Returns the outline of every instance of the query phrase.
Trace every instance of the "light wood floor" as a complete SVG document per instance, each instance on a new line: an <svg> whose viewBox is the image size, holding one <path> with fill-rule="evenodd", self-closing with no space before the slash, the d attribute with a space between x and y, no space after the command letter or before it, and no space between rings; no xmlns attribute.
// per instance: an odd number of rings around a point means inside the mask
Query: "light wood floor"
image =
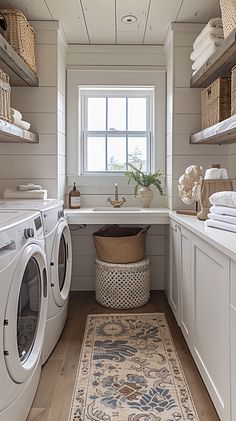
<svg viewBox="0 0 236 421"><path fill-rule="evenodd" d="M63 333L53 353L43 368L38 390L34 400L28 421L67 421L68 417L80 350L86 321L87 314L99 313L118 312L104 308L97 303L92 292L72 292L70 298L68 320ZM190 389L201 421L220 421L218 417L201 378L191 356L185 341L171 311L163 291L152 292L150 302L141 308L126 312L128 313L133 312L164 312L166 316Z"/></svg>

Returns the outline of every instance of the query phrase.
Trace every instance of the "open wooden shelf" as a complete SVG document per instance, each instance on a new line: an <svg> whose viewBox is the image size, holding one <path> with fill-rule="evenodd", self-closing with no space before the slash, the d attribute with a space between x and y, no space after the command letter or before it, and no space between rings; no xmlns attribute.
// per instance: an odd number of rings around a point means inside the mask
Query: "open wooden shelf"
<svg viewBox="0 0 236 421"><path fill-rule="evenodd" d="M236 143L236 115L235 115L223 121L201 131L190 136L190 144L215 144Z"/></svg>
<svg viewBox="0 0 236 421"><path fill-rule="evenodd" d="M191 87L206 87L219 77L222 76L229 76L231 69L236 63L236 30L235 28L224 41L196 73L191 80Z"/></svg>
<svg viewBox="0 0 236 421"><path fill-rule="evenodd" d="M33 143L31 144L39 143L39 136L36 134L29 131L23 129L19 127L4 120L0 120L0 143Z"/></svg>
<svg viewBox="0 0 236 421"><path fill-rule="evenodd" d="M10 79L10 86L29 86L33 87L38 86L38 77L17 53L0 33L0 67L3 71L9 75Z"/></svg>

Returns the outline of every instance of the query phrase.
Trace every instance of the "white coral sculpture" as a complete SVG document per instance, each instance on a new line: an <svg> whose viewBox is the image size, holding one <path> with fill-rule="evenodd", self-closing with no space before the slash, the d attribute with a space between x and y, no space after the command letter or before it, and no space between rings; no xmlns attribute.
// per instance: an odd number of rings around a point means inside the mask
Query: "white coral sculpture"
<svg viewBox="0 0 236 421"><path fill-rule="evenodd" d="M195 165L190 165L190 166L186 168L185 172L179 179L178 184L179 194L182 200L185 204L189 205L200 200L201 188L202 181L203 177L202 178L203 172L203 168Z"/></svg>

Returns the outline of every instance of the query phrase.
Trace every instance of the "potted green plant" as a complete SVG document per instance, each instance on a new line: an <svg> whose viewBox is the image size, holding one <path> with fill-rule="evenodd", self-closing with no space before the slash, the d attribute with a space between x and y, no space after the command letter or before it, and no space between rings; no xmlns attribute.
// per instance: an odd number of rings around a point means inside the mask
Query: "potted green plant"
<svg viewBox="0 0 236 421"><path fill-rule="evenodd" d="M150 206L151 201L153 197L153 192L150 186L153 185L159 190L160 195L163 195L163 191L160 178L161 174L160 171L153 173L146 173L142 171L142 165L138 170L134 165L129 163L130 170L126 171L125 174L128 178L128 184L132 179L135 183L134 192L136 196L141 200L142 207L147 208Z"/></svg>

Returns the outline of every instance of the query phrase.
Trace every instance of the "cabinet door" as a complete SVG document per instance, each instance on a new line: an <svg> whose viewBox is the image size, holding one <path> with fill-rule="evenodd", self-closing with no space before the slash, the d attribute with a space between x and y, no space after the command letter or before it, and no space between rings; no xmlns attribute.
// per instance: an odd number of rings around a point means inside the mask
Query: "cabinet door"
<svg viewBox="0 0 236 421"><path fill-rule="evenodd" d="M169 303L178 323L179 294L178 273L178 226L175 222L171 220L169 227Z"/></svg>
<svg viewBox="0 0 236 421"><path fill-rule="evenodd" d="M230 282L231 286L230 291L230 324L231 346L231 419L232 421L236 420L236 262L231 260L230 277Z"/></svg>
<svg viewBox="0 0 236 421"><path fill-rule="evenodd" d="M191 241L190 232L181 226L179 226L179 286L180 292L179 296L180 300L179 311L179 325L186 340L190 347L191 342L192 316L191 293L191 276L190 269Z"/></svg>
<svg viewBox="0 0 236 421"><path fill-rule="evenodd" d="M194 320L193 324L192 345L192 350L194 358L219 415L222 421L230 421L230 367L229 334L229 259L224 255L195 236L192 236L191 262L192 297Z"/></svg>

